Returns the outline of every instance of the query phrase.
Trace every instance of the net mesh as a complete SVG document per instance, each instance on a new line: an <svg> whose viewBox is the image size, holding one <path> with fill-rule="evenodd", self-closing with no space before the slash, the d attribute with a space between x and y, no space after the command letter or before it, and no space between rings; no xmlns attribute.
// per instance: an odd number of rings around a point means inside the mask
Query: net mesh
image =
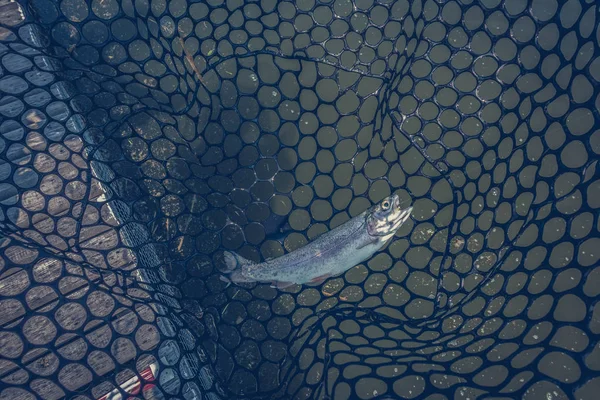
<svg viewBox="0 0 600 400"><path fill-rule="evenodd" d="M230 1L0 0L0 388L0 399L216 399L242 398L595 399L600 386L599 228L600 186L596 168L600 145L598 125L600 68L598 6L595 1L517 0L447 1ZM392 242L372 259L319 286L294 286L280 291L263 284L227 287L218 277L224 268L220 253L227 248L256 261L292 251L393 193L414 207L412 220L401 228Z"/></svg>

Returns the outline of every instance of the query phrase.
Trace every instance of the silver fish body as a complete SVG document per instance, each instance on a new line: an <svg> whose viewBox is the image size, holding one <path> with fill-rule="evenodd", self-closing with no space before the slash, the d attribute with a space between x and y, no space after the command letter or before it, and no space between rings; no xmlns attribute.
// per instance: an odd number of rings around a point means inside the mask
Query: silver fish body
<svg viewBox="0 0 600 400"><path fill-rule="evenodd" d="M385 199L377 205L328 232L301 248L274 259L268 260L262 263L255 263L232 252L225 252L224 257L228 268L227 272L228 278L223 277L223 280L236 283L247 282L271 282L275 287L282 288L295 284L321 283L330 277L338 276L354 266L368 259L376 252L381 249L410 216L412 208L401 209L399 205L399 198L396 194Z"/></svg>

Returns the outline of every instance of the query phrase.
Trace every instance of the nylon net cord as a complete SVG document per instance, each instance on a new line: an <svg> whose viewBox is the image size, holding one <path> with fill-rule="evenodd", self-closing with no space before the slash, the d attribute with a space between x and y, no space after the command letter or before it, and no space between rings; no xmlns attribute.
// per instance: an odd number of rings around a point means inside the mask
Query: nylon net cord
<svg viewBox="0 0 600 400"><path fill-rule="evenodd" d="M596 170L600 147L599 112L600 47L599 8L595 1L516 0L448 1L226 1L6 0L0 2L0 399L274 399L595 399L600 386L599 230L600 184ZM291 252L393 193L415 208L411 219L384 249L366 262L320 285L274 289L264 284L227 286L219 279L224 249L257 261Z"/></svg>

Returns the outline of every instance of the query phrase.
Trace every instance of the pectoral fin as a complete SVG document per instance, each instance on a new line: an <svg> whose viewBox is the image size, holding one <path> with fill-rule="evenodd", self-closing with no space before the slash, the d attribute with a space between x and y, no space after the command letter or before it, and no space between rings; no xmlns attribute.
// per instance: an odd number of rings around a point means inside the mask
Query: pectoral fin
<svg viewBox="0 0 600 400"><path fill-rule="evenodd" d="M356 250L358 250L370 245L371 245L376 242L374 241L369 241L357 247Z"/></svg>

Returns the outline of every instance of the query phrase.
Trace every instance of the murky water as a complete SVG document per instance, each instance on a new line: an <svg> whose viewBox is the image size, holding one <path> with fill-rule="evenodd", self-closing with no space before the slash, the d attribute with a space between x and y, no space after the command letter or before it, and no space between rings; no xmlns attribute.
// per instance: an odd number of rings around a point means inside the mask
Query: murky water
<svg viewBox="0 0 600 400"><path fill-rule="evenodd" d="M131 396L156 399L312 398L321 399L594 399L600 384L600 335L598 246L600 182L596 170L600 145L598 84L600 80L598 5L592 1L517 0L453 1L219 1L37 1L0 5L0 339L0 399L109 399ZM294 251L394 193L415 211L387 246L369 260L319 285L296 285L279 291L266 284L227 285L220 280L225 249L258 262Z"/></svg>

